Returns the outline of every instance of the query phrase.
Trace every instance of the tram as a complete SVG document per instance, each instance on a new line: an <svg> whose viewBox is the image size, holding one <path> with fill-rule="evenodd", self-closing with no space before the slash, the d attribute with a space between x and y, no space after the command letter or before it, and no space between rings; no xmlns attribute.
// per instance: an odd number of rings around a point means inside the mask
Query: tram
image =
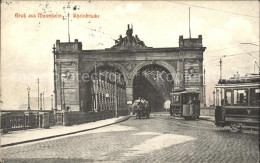
<svg viewBox="0 0 260 163"><path fill-rule="evenodd" d="M172 93L171 94L170 116L184 117L185 120L192 119L198 119L200 115L200 105L199 94L201 93L194 91L190 92L192 91L180 90L182 91L176 91Z"/></svg>
<svg viewBox="0 0 260 163"><path fill-rule="evenodd" d="M253 130L259 130L259 126L260 120L259 122L260 88L260 75L256 74L248 74L243 77L234 77L227 80L219 80L218 84L215 87L216 99L215 122L216 126L230 126L231 130L235 130L241 132L246 129ZM219 97L219 92L220 94L221 97ZM221 101L219 104L219 99Z"/></svg>

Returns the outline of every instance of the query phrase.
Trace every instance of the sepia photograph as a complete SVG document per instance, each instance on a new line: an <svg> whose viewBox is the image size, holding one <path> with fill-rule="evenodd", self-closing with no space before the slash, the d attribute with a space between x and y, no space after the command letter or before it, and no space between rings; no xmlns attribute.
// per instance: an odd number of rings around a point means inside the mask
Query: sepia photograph
<svg viewBox="0 0 260 163"><path fill-rule="evenodd" d="M191 162L202 163L233 163L240 162L255 163L260 161L259 145L260 73L259 33L260 5L258 0L246 1L165 1L161 0L147 1L85 1L75 0L67 1L1 0L1 57L0 82L1 140L0 163L57 163L78 163L93 162L116 163L128 162L187 163Z"/></svg>

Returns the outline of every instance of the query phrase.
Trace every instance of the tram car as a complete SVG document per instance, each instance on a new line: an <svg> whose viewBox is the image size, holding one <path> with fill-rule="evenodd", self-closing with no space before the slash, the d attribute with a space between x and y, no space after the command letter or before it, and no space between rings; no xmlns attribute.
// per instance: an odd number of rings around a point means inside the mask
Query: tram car
<svg viewBox="0 0 260 163"><path fill-rule="evenodd" d="M150 116L151 109L148 101L146 101L146 100L142 102L139 100L135 100L132 107L133 109L133 115L137 114L136 115L136 118L142 119L143 118L147 118L147 120Z"/></svg>
<svg viewBox="0 0 260 163"><path fill-rule="evenodd" d="M215 122L216 126L230 126L231 130L234 130L238 132L241 132L246 129L253 130L259 130L259 126L260 120L259 122L260 88L260 75L256 74L248 74L243 77L234 77L227 80L223 79L219 81L217 85L215 86L216 98Z"/></svg>
<svg viewBox="0 0 260 163"><path fill-rule="evenodd" d="M184 117L185 120L192 119L198 119L200 115L200 104L199 95L200 93L195 91L191 92L192 91L181 90L183 91L178 91L171 93L171 97L170 114L171 116Z"/></svg>

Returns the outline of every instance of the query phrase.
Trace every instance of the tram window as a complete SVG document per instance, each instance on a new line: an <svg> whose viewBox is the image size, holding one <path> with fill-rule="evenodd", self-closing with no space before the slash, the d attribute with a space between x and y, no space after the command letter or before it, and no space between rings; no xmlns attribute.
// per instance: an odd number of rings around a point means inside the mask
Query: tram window
<svg viewBox="0 0 260 163"><path fill-rule="evenodd" d="M179 96L177 94L176 98L176 102L179 102Z"/></svg>
<svg viewBox="0 0 260 163"><path fill-rule="evenodd" d="M247 91L245 90L234 90L234 104L236 105L243 104L241 105L246 105L247 103Z"/></svg>
<svg viewBox="0 0 260 163"><path fill-rule="evenodd" d="M226 90L225 99L225 105L231 105L231 90Z"/></svg>
<svg viewBox="0 0 260 163"><path fill-rule="evenodd" d="M256 88L250 90L250 105L258 105L259 107L260 101L260 89L254 89Z"/></svg>
<svg viewBox="0 0 260 163"><path fill-rule="evenodd" d="M186 95L183 95L182 98L182 103L185 104L188 102L188 99Z"/></svg>
<svg viewBox="0 0 260 163"><path fill-rule="evenodd" d="M179 103L179 95L174 95L173 98L173 102L175 103Z"/></svg>

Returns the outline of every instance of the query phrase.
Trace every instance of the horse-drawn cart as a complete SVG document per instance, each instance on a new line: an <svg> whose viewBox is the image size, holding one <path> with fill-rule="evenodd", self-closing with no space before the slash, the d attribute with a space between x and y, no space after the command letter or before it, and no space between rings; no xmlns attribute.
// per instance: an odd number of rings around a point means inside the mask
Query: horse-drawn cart
<svg viewBox="0 0 260 163"><path fill-rule="evenodd" d="M133 104L133 114L136 114L136 118L137 118L141 119L145 117L145 118L149 118L150 116L151 108L150 110L149 102L145 100L135 100Z"/></svg>

